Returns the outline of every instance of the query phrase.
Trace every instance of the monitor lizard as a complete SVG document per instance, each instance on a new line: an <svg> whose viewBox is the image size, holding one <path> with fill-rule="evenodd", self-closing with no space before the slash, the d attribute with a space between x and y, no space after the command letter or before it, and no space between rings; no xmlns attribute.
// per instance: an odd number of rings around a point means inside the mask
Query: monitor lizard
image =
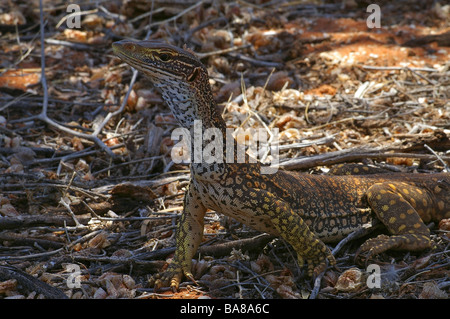
<svg viewBox="0 0 450 319"><path fill-rule="evenodd" d="M326 244L341 239L365 224L377 219L385 225L390 235L380 235L364 242L359 250L370 255L379 254L390 249L417 251L431 248L430 232L425 223L450 217L450 173L422 174L408 174L404 173L345 176L316 175L280 170L272 174L261 174L262 163L246 161L242 163L237 162L235 153L230 161L226 161L230 149L223 146L213 161L195 161L191 152L191 180L184 198L184 209L177 226L176 249L173 260L165 271L152 277L151 284L157 288L169 286L176 291L184 276L195 282L191 269L191 262L203 237L205 211L209 209L230 216L254 229L281 237L294 247L300 265L307 263L307 275L318 274L326 268L327 262L334 266L335 260ZM160 91L164 100L181 126L194 134L194 121L200 121L203 130L214 129L222 136L224 146L227 135L225 122L217 110L210 85L207 69L191 51L156 41L139 41L124 40L113 43L113 51L122 60L148 77ZM192 136L191 148L195 142Z"/></svg>

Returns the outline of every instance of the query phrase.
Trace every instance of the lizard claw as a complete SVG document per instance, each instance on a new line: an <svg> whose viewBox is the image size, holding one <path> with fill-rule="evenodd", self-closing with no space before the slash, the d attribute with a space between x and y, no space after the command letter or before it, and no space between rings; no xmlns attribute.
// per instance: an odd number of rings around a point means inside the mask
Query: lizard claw
<svg viewBox="0 0 450 319"><path fill-rule="evenodd" d="M314 256L309 257L311 258L305 258L307 262L308 266L307 271L307 275L310 277L316 277L320 274L325 271L329 263L333 266L336 264L336 261L330 250L329 250L325 245L321 251L320 249L320 253L319 253ZM302 258L302 262L304 258L305 257ZM300 262L300 257L299 260Z"/></svg>
<svg viewBox="0 0 450 319"><path fill-rule="evenodd" d="M331 253L317 263L312 264L311 269L308 269L308 270L310 277L314 277L315 278L327 270L328 265L336 266L336 261L333 255L332 256Z"/></svg>
<svg viewBox="0 0 450 319"><path fill-rule="evenodd" d="M186 278L193 282L195 285L199 285L198 284L193 275L191 272L185 272L184 274Z"/></svg>
<svg viewBox="0 0 450 319"><path fill-rule="evenodd" d="M378 237L369 239L359 247L355 254L354 260L356 261L359 259L362 263L363 261L366 268L367 268L369 260L374 256L382 252L382 251L377 249L377 247L380 247L380 244L386 241L389 237L385 235L379 235Z"/></svg>
<svg viewBox="0 0 450 319"><path fill-rule="evenodd" d="M148 282L150 286L154 287L155 291L157 291L163 287L170 287L174 293L175 292L178 291L181 281L184 276L197 285L197 283L193 275L190 271L184 270L176 264L171 264L166 271L161 274L157 274L151 277Z"/></svg>
<svg viewBox="0 0 450 319"><path fill-rule="evenodd" d="M169 267L167 270L161 274L157 274L151 277L148 282L150 286L154 287L155 291L157 291L163 287L171 287L172 291L176 292L179 288L179 285L183 276L183 272L181 268L175 267Z"/></svg>

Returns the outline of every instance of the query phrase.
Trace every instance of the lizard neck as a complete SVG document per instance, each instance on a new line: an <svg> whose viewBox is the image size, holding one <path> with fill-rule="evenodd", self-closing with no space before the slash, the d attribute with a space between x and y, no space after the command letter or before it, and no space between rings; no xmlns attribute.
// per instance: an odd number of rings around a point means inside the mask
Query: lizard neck
<svg viewBox="0 0 450 319"><path fill-rule="evenodd" d="M179 81L172 83L154 81L161 93L163 98L168 105L179 124L185 129L189 130L190 141L188 143L191 159L191 170L197 174L208 174L208 176L213 172L220 174L227 168L227 164L236 163L244 163L248 162L248 156L232 135L232 130L227 128L224 120L217 110L217 105L214 99L207 74L204 74L204 80L196 82L194 86L190 83Z"/></svg>

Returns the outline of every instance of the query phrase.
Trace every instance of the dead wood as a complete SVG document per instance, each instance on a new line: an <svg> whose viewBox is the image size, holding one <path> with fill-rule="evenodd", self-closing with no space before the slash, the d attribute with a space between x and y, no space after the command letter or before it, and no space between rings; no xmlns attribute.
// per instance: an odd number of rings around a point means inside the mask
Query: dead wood
<svg viewBox="0 0 450 319"><path fill-rule="evenodd" d="M242 239L213 245L209 246L201 246L199 249L199 253L202 255L213 256L218 257L229 256L232 250L251 251L249 252L261 251L264 246L269 242L275 237L267 234L263 234L252 238Z"/></svg>
<svg viewBox="0 0 450 319"><path fill-rule="evenodd" d="M430 43L435 42L440 46L450 46L450 32L445 32L447 33L432 35L428 35L409 40L404 43L403 46L413 47L418 46L422 46Z"/></svg>
<svg viewBox="0 0 450 319"><path fill-rule="evenodd" d="M111 56L111 43L122 38L153 39L192 49L208 67L212 88L228 126L236 131L250 129L279 130L279 167L283 169L307 170L347 162L364 162L393 171L449 171L449 122L448 17L438 2L432 4L416 1L383 2L382 29L367 29L365 5L349 1L321 4L279 1L125 1L82 4L81 28L68 28L69 16L64 5L45 4L38 17L37 3L19 0L5 4L0 15L2 62L0 83L0 260L57 287L71 274L64 269L67 264L79 265L82 273L82 288L64 288L71 298L119 298L116 292L125 286L116 279L129 276L126 297L145 297L136 286L145 287L148 277L164 268L174 253L176 223L182 211L183 197L190 179L188 165L173 162L171 132L178 126L152 83ZM221 298L300 298L314 283L296 270L296 258L286 245L265 246L267 254L260 253L270 237L266 235L243 239L246 228L237 223L225 224L211 211L205 220L207 237L222 243L204 242L193 266L200 283L197 294ZM446 231L430 227L435 249L431 252L405 254L389 253L374 260L396 285L383 285L378 294L386 298L421 298L433 291L447 293L448 237ZM371 298L376 292L364 288L350 293L334 291L336 280L344 268L365 267L352 259L360 241L354 240L343 245L336 255L340 269L330 269L311 291L319 298ZM8 267L11 276L2 277L0 297L17 297L11 278L22 279ZM272 160L270 141L261 152L261 159ZM28 281L30 299L39 289L36 283ZM176 297L193 297L183 290ZM116 278L106 285L105 275ZM230 254L243 260L230 262Z"/></svg>
<svg viewBox="0 0 450 319"><path fill-rule="evenodd" d="M47 215L31 216L23 215L17 218L8 217L0 218L0 230L1 230L32 227L49 225L61 227L68 226L75 226L75 222L70 217L64 216L55 216ZM89 220L89 218L82 218L78 217L78 220L82 223L87 223Z"/></svg>
<svg viewBox="0 0 450 319"><path fill-rule="evenodd" d="M50 285L45 283L21 270L9 265L0 265L0 280L8 280L12 278L16 280L22 288L30 292L34 291L44 296L49 299L67 299L67 296L59 289Z"/></svg>
<svg viewBox="0 0 450 319"><path fill-rule="evenodd" d="M11 245L26 245L33 246L37 245L45 249L58 249L64 246L65 243L52 240L37 238L30 237L25 235L8 232L0 232L0 240L6 241Z"/></svg>
<svg viewBox="0 0 450 319"><path fill-rule="evenodd" d="M318 155L310 157L290 159L284 162L280 163L280 167L287 169L293 170L306 169L318 166L327 166L345 162L357 162L366 159L373 159L382 160L390 158L412 158L430 160L435 160L437 159L435 155L393 152L391 153L385 152L381 149L372 149L363 147L363 148L343 150ZM445 161L450 163L450 156L440 156Z"/></svg>

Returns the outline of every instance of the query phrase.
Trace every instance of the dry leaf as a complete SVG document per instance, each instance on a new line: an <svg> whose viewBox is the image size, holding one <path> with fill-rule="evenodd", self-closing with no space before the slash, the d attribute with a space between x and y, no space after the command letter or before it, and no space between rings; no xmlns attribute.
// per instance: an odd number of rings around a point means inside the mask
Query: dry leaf
<svg viewBox="0 0 450 319"><path fill-rule="evenodd" d="M294 82L294 81L288 74L288 72L284 71L280 71L273 73L269 80L268 81L266 87L267 90L272 91L279 91L283 89L283 88L290 87Z"/></svg>
<svg viewBox="0 0 450 319"><path fill-rule="evenodd" d="M96 299L106 299L108 297L108 293L102 288L101 287L97 289L94 294L93 298Z"/></svg>
<svg viewBox="0 0 450 319"><path fill-rule="evenodd" d="M296 291L297 287L291 275L281 275L277 276L273 275L267 275L265 278L283 299L300 299L302 298L301 294Z"/></svg>
<svg viewBox="0 0 450 319"><path fill-rule="evenodd" d="M349 292L357 289L361 286L362 282L362 273L359 269L355 268L352 268L347 270L340 276L339 277L335 286L335 288L339 291Z"/></svg>
<svg viewBox="0 0 450 319"><path fill-rule="evenodd" d="M295 115L295 112L290 112L282 115L275 123L276 126L281 130L285 130L291 128L301 128L305 126L306 124L305 120Z"/></svg>
<svg viewBox="0 0 450 319"><path fill-rule="evenodd" d="M8 292L16 289L17 285L17 280L15 279L11 279L1 282L0 283L0 294Z"/></svg>
<svg viewBox="0 0 450 319"><path fill-rule="evenodd" d="M21 215L9 201L7 198L3 197L0 196L0 202L2 202L2 204L0 204L0 216L2 215L8 217L16 217Z"/></svg>
<svg viewBox="0 0 450 319"><path fill-rule="evenodd" d="M1 208L0 206L0 213L5 216L8 217L15 217L20 215L18 211L15 209L13 205L9 204L5 204L4 206L3 204Z"/></svg>
<svg viewBox="0 0 450 319"><path fill-rule="evenodd" d="M164 185L163 186L163 194L167 196L174 195L178 194L178 189L179 181L177 181Z"/></svg>
<svg viewBox="0 0 450 319"><path fill-rule="evenodd" d="M428 265L429 265L430 260L432 256L431 255L421 258L417 259L413 264L412 267L417 270L423 269L424 268Z"/></svg>
<svg viewBox="0 0 450 319"><path fill-rule="evenodd" d="M11 69L1 73L0 78L0 87L12 89L16 89L26 91L29 86L34 85L40 82L40 70L36 69Z"/></svg>
<svg viewBox="0 0 450 319"><path fill-rule="evenodd" d="M207 261L202 259L203 260L197 261L199 260L193 260L192 267L192 272L194 276L194 278L200 278L204 275L211 265L210 262Z"/></svg>
<svg viewBox="0 0 450 319"><path fill-rule="evenodd" d="M138 100L138 96L135 91L136 90L131 90L131 91L128 98L126 106L127 106L127 110L131 112L135 112L136 110L136 105ZM122 101L121 102L122 104Z"/></svg>
<svg viewBox="0 0 450 319"><path fill-rule="evenodd" d="M71 142L72 144L73 149L76 151L80 151L84 149L84 146L80 138L76 137L73 137Z"/></svg>
<svg viewBox="0 0 450 319"><path fill-rule="evenodd" d="M103 231L97 235L88 242L88 247L92 248L101 249L105 248L111 245L110 241L107 238L109 234L105 231Z"/></svg>
<svg viewBox="0 0 450 319"><path fill-rule="evenodd" d="M257 259L256 261L251 261L250 265L252 270L253 271L257 273L263 273L270 272L274 270L274 266L267 255L261 254L260 254Z"/></svg>
<svg viewBox="0 0 450 319"><path fill-rule="evenodd" d="M95 30L101 31L102 26L103 28L104 18L96 14L89 14L84 17L82 23L83 26L90 29Z"/></svg>
<svg viewBox="0 0 450 319"><path fill-rule="evenodd" d="M448 299L448 295L445 291L441 290L435 282L426 282L420 295L419 294L419 299Z"/></svg>
<svg viewBox="0 0 450 319"><path fill-rule="evenodd" d="M447 232L446 235L449 239L450 237L450 219L442 219L439 223L439 229Z"/></svg>
<svg viewBox="0 0 450 319"><path fill-rule="evenodd" d="M110 299L123 298L134 298L135 294L136 283L133 278L128 275L124 275L111 272L107 272L102 275L98 278L98 282L101 284L103 289L105 293L101 291L97 293L98 298L106 298Z"/></svg>
<svg viewBox="0 0 450 319"><path fill-rule="evenodd" d="M68 28L66 29L65 29L63 33L66 39L78 42L87 42L89 38L91 38L93 34L93 32L91 31L84 31Z"/></svg>
<svg viewBox="0 0 450 319"><path fill-rule="evenodd" d="M120 144L120 140L116 137L116 134L108 132L106 135L106 139L104 141L105 144L110 147Z"/></svg>
<svg viewBox="0 0 450 319"><path fill-rule="evenodd" d="M77 252L82 250L83 248L82 244L80 243L76 243L73 247L72 245L72 250Z"/></svg>
<svg viewBox="0 0 450 319"><path fill-rule="evenodd" d="M26 24L26 20L22 13L20 11L14 10L13 11L5 13L0 14L0 24L7 25L22 25Z"/></svg>
<svg viewBox="0 0 450 319"><path fill-rule="evenodd" d="M88 172L87 173L83 175L82 179L85 181L92 181L96 180L94 175L92 173Z"/></svg>

